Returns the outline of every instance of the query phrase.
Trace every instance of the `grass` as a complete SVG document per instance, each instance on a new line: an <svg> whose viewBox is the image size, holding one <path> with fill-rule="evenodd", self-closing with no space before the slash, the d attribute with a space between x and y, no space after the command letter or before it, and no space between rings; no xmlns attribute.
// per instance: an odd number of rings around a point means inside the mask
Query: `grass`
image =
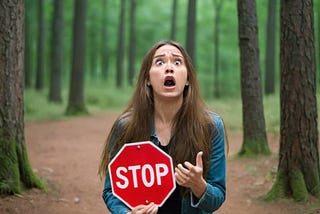
<svg viewBox="0 0 320 214"><path fill-rule="evenodd" d="M25 120L55 120L66 119L70 117L65 114L67 106L68 93L65 89L62 93L63 102L59 104L53 103L48 102L48 88L41 91L37 91L33 89L27 89L24 94L24 98ZM90 114L96 114L108 111L121 111L127 103L131 97L132 93L132 89L128 87L121 89L111 88L107 86L103 85L95 84L95 85L86 89L85 94L85 104Z"/></svg>
<svg viewBox="0 0 320 214"><path fill-rule="evenodd" d="M105 83L101 83L96 83L88 84L85 90L85 104L90 114L96 114L111 111L122 111L127 104L133 93L133 88L125 85L122 89L118 89L114 86ZM25 120L57 120L70 118L65 113L67 105L68 95L68 90L63 90L62 95L63 102L60 104L56 104L48 102L48 88L41 91L37 91L33 89L27 89L25 92ZM208 107L222 116L226 125L230 131L242 131L242 102L240 97L225 97L224 98L205 100ZM279 94L264 96L263 102L264 106L264 112L267 132L278 135L280 131L280 101ZM320 105L319 92L318 94L318 106ZM318 115L320 113L318 109Z"/></svg>
<svg viewBox="0 0 320 214"><path fill-rule="evenodd" d="M211 100L207 102L208 107L222 116L227 127L232 131L242 131L242 103L241 98L225 98L223 99ZM267 132L271 132L276 134L279 133L280 123L280 109L279 96L277 95L270 96L264 97L263 103L264 105L264 112Z"/></svg>
<svg viewBox="0 0 320 214"><path fill-rule="evenodd" d="M132 88L127 86L122 89L117 89L113 86L109 86L105 84L94 83L85 89L85 102L90 114L96 114L111 111L121 111L125 106L131 97L133 92ZM42 91L37 91L33 89L27 89L25 92L25 120L57 120L70 118L65 115L68 97L68 93L66 89L62 93L63 102L61 104L57 104L48 102L48 90L46 89ZM227 127L231 130L238 131L242 131L242 105L241 98L236 98L226 98L210 100L206 100L208 107L212 110L218 113L223 117ZM280 116L279 95L273 95L264 98L264 110L267 130L268 132L279 133L279 120Z"/></svg>

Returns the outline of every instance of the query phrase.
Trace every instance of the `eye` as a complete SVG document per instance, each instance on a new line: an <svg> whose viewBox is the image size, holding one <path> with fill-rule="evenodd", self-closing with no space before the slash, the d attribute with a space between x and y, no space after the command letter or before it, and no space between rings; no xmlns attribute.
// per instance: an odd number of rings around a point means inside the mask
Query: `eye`
<svg viewBox="0 0 320 214"><path fill-rule="evenodd" d="M182 64L182 60L180 59L176 59L174 62L175 65L181 65Z"/></svg>
<svg viewBox="0 0 320 214"><path fill-rule="evenodd" d="M163 65L165 63L160 59L159 59L155 61L155 64L158 65Z"/></svg>

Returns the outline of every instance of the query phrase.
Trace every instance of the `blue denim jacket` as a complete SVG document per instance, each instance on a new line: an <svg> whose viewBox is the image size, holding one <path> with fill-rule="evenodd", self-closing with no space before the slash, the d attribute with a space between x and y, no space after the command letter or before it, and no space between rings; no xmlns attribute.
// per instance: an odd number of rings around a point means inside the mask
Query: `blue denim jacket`
<svg viewBox="0 0 320 214"><path fill-rule="evenodd" d="M222 120L219 115L211 112L211 116L217 127L217 132L211 142L211 153L209 170L208 175L206 179L207 185L206 191L199 200L195 198L190 190L190 199L183 198L181 203L182 209L182 214L210 214L216 210L222 205L225 200L226 190L226 171L225 142L225 138L224 125ZM113 195L112 191L110 178L108 172L106 176L103 192L102 196L105 203L110 211L115 214L125 214L129 212L131 208L129 208L115 196ZM153 143L159 146L159 141L155 133L154 124L152 124L151 134Z"/></svg>

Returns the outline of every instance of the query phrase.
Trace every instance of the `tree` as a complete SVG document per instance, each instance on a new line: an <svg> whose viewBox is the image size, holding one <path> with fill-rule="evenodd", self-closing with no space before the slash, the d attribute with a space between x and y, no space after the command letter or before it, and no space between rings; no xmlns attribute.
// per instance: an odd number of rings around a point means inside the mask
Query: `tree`
<svg viewBox="0 0 320 214"><path fill-rule="evenodd" d="M196 34L196 0L189 0L188 3L187 23L186 48L186 49L192 60L194 65L196 65L196 60L195 56L196 52L195 48Z"/></svg>
<svg viewBox="0 0 320 214"><path fill-rule="evenodd" d="M268 9L267 30L267 34L266 55L266 67L265 76L266 74L265 81L265 94L269 95L270 94L274 94L275 90L275 60L276 54L275 49L276 21L276 12L277 0L269 0L268 3Z"/></svg>
<svg viewBox="0 0 320 214"><path fill-rule="evenodd" d="M316 94L316 81L314 36L313 1L309 0L303 1L299 0L281 1L280 17L281 21L280 54L281 69L280 82L280 107L281 111L280 126L280 146L278 170L276 180L272 188L265 198L270 199L274 199L288 196L298 201L306 201L309 193L320 198L320 181L317 120L318 122Z"/></svg>
<svg viewBox="0 0 320 214"><path fill-rule="evenodd" d="M102 30L101 53L101 64L102 76L105 81L108 77L109 69L109 57L108 52L109 50L106 42L108 38L107 31L107 25L108 27L107 20L107 16L108 12L107 7L107 0L103 0L103 6L102 4L103 11L102 26Z"/></svg>
<svg viewBox="0 0 320 214"><path fill-rule="evenodd" d="M170 36L171 40L176 40L176 28L177 12L177 0L173 0L172 12L171 27L171 34Z"/></svg>
<svg viewBox="0 0 320 214"><path fill-rule="evenodd" d="M44 17L43 0L38 0L38 33L37 52L37 59L36 78L36 86L35 86L37 90L42 90L44 86Z"/></svg>
<svg viewBox="0 0 320 214"><path fill-rule="evenodd" d="M220 27L219 29L220 20L221 10L224 0L214 0L214 9L215 13L214 20L214 45L215 49L214 50L214 96L216 97L220 97L219 78L219 43Z"/></svg>
<svg viewBox="0 0 320 214"><path fill-rule="evenodd" d="M129 55L128 74L128 78L130 86L134 85L133 84L134 75L135 67L135 45L136 41L135 36L135 16L136 0L131 0L130 3L130 19L129 42Z"/></svg>
<svg viewBox="0 0 320 214"><path fill-rule="evenodd" d="M97 13L97 9L95 5L93 4L92 4L88 14L90 22L89 21L88 32L89 36L87 40L88 46L88 50L89 54L88 59L88 66L90 73L90 78L92 79L96 79L97 75L98 62L98 58L99 52L97 51L98 47L98 42L97 25L96 25L98 18Z"/></svg>
<svg viewBox="0 0 320 214"><path fill-rule="evenodd" d="M24 49L23 32L23 24L24 6L23 1L3 1L0 8L0 18L1 22L0 27L0 56L1 54L0 66L0 115L0 194L11 194L20 192L22 184L28 188L38 187L45 188L44 184L41 181L33 172L29 162L26 148L24 140L24 113L23 108L24 102L23 87L23 53Z"/></svg>
<svg viewBox="0 0 320 214"><path fill-rule="evenodd" d="M51 45L51 65L50 82L49 97L49 101L57 103L62 103L61 89L62 91L61 84L62 79L63 61L63 0L54 0L54 9L52 26Z"/></svg>
<svg viewBox="0 0 320 214"><path fill-rule="evenodd" d="M73 39L72 48L73 52L72 61L72 68L70 80L70 87L68 104L66 112L68 115L87 114L88 112L85 106L84 97L84 74L85 52L85 38L86 30L85 26L86 14L86 0L76 0L75 3L75 10L73 28Z"/></svg>
<svg viewBox="0 0 320 214"><path fill-rule="evenodd" d="M24 45L25 43L24 50L24 83L25 88L30 88L31 86L31 76L32 72L31 55L32 52L31 47L31 43L30 24L31 14L32 14L31 10L30 1L26 0L25 3L25 11L24 28L25 26L24 35L25 40Z"/></svg>
<svg viewBox="0 0 320 214"><path fill-rule="evenodd" d="M116 72L117 70L116 81L116 85L119 89L122 85L123 81L123 73L124 55L124 41L125 43L124 36L124 25L125 19L124 21L125 15L125 0L121 0L120 7L119 21L118 28L118 32L117 55L117 61L116 63L117 67Z"/></svg>
<svg viewBox="0 0 320 214"><path fill-rule="evenodd" d="M270 150L268 146L266 134L265 121L263 109L263 105L261 83L261 79L259 58L258 37L258 30L256 12L256 4L255 0L238 0L238 14L239 28L238 26L239 34L240 56L241 82L242 110L243 114L243 143L239 155L249 155L270 154Z"/></svg>
<svg viewBox="0 0 320 214"><path fill-rule="evenodd" d="M318 69L320 72L320 4L318 1L318 49L317 47L318 53ZM319 76L319 81L320 79L320 74Z"/></svg>

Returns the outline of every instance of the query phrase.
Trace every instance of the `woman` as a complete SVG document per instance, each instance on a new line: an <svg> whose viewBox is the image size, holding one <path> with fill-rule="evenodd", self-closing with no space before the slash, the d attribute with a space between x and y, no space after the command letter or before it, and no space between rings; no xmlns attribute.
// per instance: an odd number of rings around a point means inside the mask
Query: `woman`
<svg viewBox="0 0 320 214"><path fill-rule="evenodd" d="M107 139L102 156L98 174L106 178L102 196L109 210L113 213L167 213L191 213L211 213L219 208L225 200L226 188L226 162L224 145L225 135L223 122L219 115L207 110L201 98L195 70L186 51L179 43L172 41L160 41L149 50L143 61L135 90L132 98L127 107L114 124ZM174 192L160 208L153 203L146 205L140 205L131 210L117 198L113 195L107 167L110 161L125 143L143 141L150 140L166 152L172 157L175 168L175 176L177 187Z"/></svg>

